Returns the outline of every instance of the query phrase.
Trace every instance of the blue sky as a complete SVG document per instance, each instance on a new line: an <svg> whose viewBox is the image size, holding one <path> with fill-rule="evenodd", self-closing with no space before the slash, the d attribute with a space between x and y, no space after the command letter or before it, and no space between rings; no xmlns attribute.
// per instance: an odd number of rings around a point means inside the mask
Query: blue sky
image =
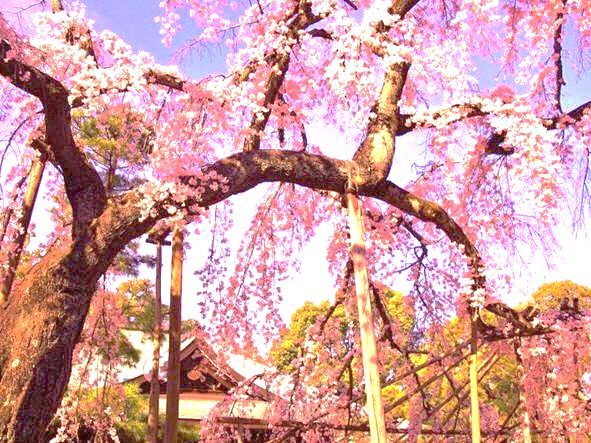
<svg viewBox="0 0 591 443"><path fill-rule="evenodd" d="M159 26L153 19L161 13L157 0L135 0L131 1L97 0L89 0L84 2L87 6L87 16L95 21L96 30L110 29L125 39L136 50L143 50L150 53L162 64L173 63L176 52L181 44L192 37L195 31L195 26L187 16L181 18L181 28L171 48L166 47L160 42ZM225 72L225 55L222 47L209 47L200 49L182 62L182 69L185 74L195 78L201 77L207 74Z"/></svg>

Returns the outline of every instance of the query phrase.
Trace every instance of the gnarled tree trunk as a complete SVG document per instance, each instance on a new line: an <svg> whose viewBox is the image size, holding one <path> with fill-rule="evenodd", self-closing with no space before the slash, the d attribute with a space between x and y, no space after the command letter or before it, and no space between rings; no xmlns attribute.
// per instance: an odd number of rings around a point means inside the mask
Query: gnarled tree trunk
<svg viewBox="0 0 591 443"><path fill-rule="evenodd" d="M73 349L79 338L98 279L106 270L112 259L130 240L146 231L152 224L154 220L139 222L134 204L110 205L76 240L55 245L40 262L31 268L23 280L13 291L9 301L0 307L0 442L41 442L46 428L59 405L70 375Z"/></svg>
<svg viewBox="0 0 591 443"><path fill-rule="evenodd" d="M42 441L45 430L60 402L70 374L73 349L80 335L95 286L96 278L90 278L83 263L78 261L74 254L66 252L63 247L55 250L31 270L20 286L14 291L9 302L0 313L0 400L0 441L29 442Z"/></svg>

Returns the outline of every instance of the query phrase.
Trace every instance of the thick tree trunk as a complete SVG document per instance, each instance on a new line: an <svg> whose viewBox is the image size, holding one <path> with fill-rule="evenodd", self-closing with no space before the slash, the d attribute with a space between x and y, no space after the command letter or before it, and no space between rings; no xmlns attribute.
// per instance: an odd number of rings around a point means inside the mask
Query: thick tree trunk
<svg viewBox="0 0 591 443"><path fill-rule="evenodd" d="M70 375L73 349L79 338L94 290L94 281L80 273L80 263L75 263L71 253L65 256L63 247L49 254L42 262L32 269L24 282L13 292L13 296L0 313L0 442L42 442L46 428L59 405Z"/></svg>
<svg viewBox="0 0 591 443"><path fill-rule="evenodd" d="M104 273L114 257L130 240L147 231L153 225L153 220L138 222L136 205L131 200L122 200L119 205L110 205L100 217L78 236L76 242L66 241L56 244L36 265L31 268L21 283L15 287L9 300L0 309L0 442L42 442L46 428L58 407L70 376L73 350L79 338L98 279Z"/></svg>

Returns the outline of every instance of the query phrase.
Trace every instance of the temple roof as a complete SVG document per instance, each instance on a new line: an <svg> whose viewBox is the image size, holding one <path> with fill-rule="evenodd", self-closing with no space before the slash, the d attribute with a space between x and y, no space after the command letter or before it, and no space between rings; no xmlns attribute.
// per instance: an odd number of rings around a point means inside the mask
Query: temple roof
<svg viewBox="0 0 591 443"><path fill-rule="evenodd" d="M274 396L265 388L262 376L267 368L263 365L238 354L217 352L206 342L200 333L188 337L181 342L180 362L181 370L181 392L218 392L225 393L250 379L249 388L250 394L257 398L267 400ZM125 335L133 346L140 351L140 360L136 366L121 371L120 380L124 383L134 382L139 383L142 391L149 390L149 384L152 361L153 344L149 336L139 331L125 331ZM167 368L168 346L167 340L163 340L161 347L161 353L159 377L161 381L161 388L165 389Z"/></svg>

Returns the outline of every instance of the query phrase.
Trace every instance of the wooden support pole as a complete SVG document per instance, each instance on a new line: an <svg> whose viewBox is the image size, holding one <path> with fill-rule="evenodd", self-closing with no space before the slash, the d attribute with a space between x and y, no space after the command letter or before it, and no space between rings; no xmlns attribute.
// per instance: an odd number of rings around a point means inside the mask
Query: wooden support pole
<svg viewBox="0 0 591 443"><path fill-rule="evenodd" d="M155 288L154 315L152 336L153 344L153 353L150 386L149 408L148 419L148 432L147 439L148 443L158 443L158 437L159 407L160 385L159 377L160 359L161 337L162 330L161 325L161 282L162 260L162 242L156 242L156 269Z"/></svg>
<svg viewBox="0 0 591 443"><path fill-rule="evenodd" d="M522 404L524 404L523 411L523 439L524 443L530 443L532 442L531 431L531 427L529 415L525 403ZM520 400L524 401L525 400L524 396L522 392L520 392Z"/></svg>
<svg viewBox="0 0 591 443"><path fill-rule="evenodd" d="M519 402L523 407L523 439L524 443L531 443L531 426L529 414L527 409L527 405L525 395L523 388L523 384L521 383L519 394ZM518 365L518 370L521 378L525 377L524 376L524 372L523 361L521 356L519 352L519 348L521 347L521 339L514 342L514 349L516 358Z"/></svg>
<svg viewBox="0 0 591 443"><path fill-rule="evenodd" d="M178 415L180 383L180 350L181 328L181 305L182 283L183 239L183 234L180 228L173 229L172 250L171 290L169 328L169 355L167 369L167 385L166 418L165 434L164 443L176 443L178 432Z"/></svg>
<svg viewBox="0 0 591 443"><path fill-rule="evenodd" d="M472 443L480 443L481 439L480 430L480 417L479 410L478 387L478 363L477 354L478 350L476 317L477 311L473 310L471 313L471 320L470 325L471 329L470 364L469 370L470 384L471 416L471 427Z"/></svg>
<svg viewBox="0 0 591 443"><path fill-rule="evenodd" d="M63 6L61 0L51 0L51 8L52 12L56 12L63 11Z"/></svg>
<svg viewBox="0 0 591 443"><path fill-rule="evenodd" d="M379 374L377 352L368 276L365 245L359 197L351 193L347 193L348 222L350 234L351 256L353 264L360 330L366 395L367 399L366 403L370 432L371 443L386 443L386 431Z"/></svg>
<svg viewBox="0 0 591 443"><path fill-rule="evenodd" d="M8 268L0 283L0 305L8 300L8 299L19 263L26 239L31 218L42 177L45 165L45 157L37 158L33 161L29 175L29 179L25 193L23 204L23 215L19 222L19 232L17 236L14 240L14 248L7 256Z"/></svg>

